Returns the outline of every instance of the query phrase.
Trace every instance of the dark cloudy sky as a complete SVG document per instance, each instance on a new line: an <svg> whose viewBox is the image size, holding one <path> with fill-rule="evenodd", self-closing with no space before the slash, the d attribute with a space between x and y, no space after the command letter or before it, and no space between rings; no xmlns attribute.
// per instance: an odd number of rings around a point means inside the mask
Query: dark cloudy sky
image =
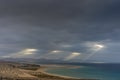
<svg viewBox="0 0 120 80"><path fill-rule="evenodd" d="M118 0L0 0L0 54L1 58L11 57L22 58L35 58L56 59L61 59L71 61L76 61L81 62L79 61L106 62L120 62L120 8L120 1Z"/></svg>

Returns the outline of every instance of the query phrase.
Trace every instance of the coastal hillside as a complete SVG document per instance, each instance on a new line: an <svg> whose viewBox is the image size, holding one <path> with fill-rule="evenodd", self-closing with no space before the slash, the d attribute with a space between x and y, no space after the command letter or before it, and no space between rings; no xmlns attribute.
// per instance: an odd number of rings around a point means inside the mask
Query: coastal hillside
<svg viewBox="0 0 120 80"><path fill-rule="evenodd" d="M45 72L44 73L44 69L48 68L46 66L42 66L34 64L30 64L18 63L4 62L0 62L0 80L96 80L94 79L77 79L68 77L53 75L54 74L49 74ZM49 65L48 67L50 67Z"/></svg>
<svg viewBox="0 0 120 80"><path fill-rule="evenodd" d="M17 68L13 65L8 63L0 63L0 78L4 78L13 79L20 79L18 78L22 79L23 77L23 79L28 78L26 79L31 79L35 80L36 78L36 77L26 73Z"/></svg>

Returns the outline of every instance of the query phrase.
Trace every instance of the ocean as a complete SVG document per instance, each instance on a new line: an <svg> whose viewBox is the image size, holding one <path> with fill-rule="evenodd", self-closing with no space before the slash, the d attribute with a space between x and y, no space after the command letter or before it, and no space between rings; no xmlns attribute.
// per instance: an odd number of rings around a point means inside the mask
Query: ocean
<svg viewBox="0 0 120 80"><path fill-rule="evenodd" d="M80 64L81 65L78 64L75 65L79 66L78 65L80 66L80 68L60 68L48 69L47 72L50 73L64 76L68 76L78 78L82 78L87 79L85 78L90 79L88 78L93 79L108 80L120 80L120 64Z"/></svg>

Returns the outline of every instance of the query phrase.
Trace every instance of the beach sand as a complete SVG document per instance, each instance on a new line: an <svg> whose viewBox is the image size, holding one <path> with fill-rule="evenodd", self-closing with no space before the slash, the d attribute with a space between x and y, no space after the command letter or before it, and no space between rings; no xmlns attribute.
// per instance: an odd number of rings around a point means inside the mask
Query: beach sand
<svg viewBox="0 0 120 80"><path fill-rule="evenodd" d="M46 69L50 68L59 67L64 67L66 66L54 65L44 65L40 66L31 64L23 64L9 63L0 63L0 80L4 80L2 79L7 80L97 80L95 79L78 79L70 77L57 75L53 74L51 74L46 72L45 73ZM69 68L72 68L72 66L69 66ZM66 68L68 67L67 65ZM75 68L74 66L73 68Z"/></svg>
<svg viewBox="0 0 120 80"><path fill-rule="evenodd" d="M96 79L79 79L71 77L58 75L54 74L47 73L46 70L48 69L61 68L79 68L79 66L75 66L67 65L66 66L60 65L41 65L41 67L40 67L36 70L35 71L31 70L33 71L29 70L24 70L24 72L26 72L32 75L36 76L40 78L40 80L98 80Z"/></svg>

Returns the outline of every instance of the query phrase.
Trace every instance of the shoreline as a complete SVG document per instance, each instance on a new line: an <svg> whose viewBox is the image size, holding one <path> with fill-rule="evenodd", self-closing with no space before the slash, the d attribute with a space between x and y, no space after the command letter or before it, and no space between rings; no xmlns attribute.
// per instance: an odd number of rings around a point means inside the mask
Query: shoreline
<svg viewBox="0 0 120 80"><path fill-rule="evenodd" d="M65 76L57 74L47 72L48 69L51 69L49 68L47 68L42 71L41 72L47 75L48 75L59 77L64 78L77 79L81 79L79 78L72 77L68 76Z"/></svg>
<svg viewBox="0 0 120 80"><path fill-rule="evenodd" d="M51 69L54 69L55 67L58 68L75 68L74 66L66 65L68 66L62 65L50 65L52 66L48 65L43 65L29 64L13 63L0 63L0 73L1 77L3 77L8 78L5 80L18 80L16 79L23 80L99 80L97 79L83 79L72 77L59 75L50 73L45 70ZM76 68L78 68L77 66Z"/></svg>
<svg viewBox="0 0 120 80"><path fill-rule="evenodd" d="M50 69L54 69L54 68L69 68L72 69L72 68L80 68L80 66L73 66L73 65L50 65L50 66L49 65L42 65L42 68L39 71L44 74L49 75L49 76L55 76L55 77L64 78L64 79L72 79L72 80L98 80L98 79L87 79L85 78L86 79L76 78L77 77L63 76L64 75L54 74L54 73L50 73L46 71ZM51 66L51 67L50 67Z"/></svg>

